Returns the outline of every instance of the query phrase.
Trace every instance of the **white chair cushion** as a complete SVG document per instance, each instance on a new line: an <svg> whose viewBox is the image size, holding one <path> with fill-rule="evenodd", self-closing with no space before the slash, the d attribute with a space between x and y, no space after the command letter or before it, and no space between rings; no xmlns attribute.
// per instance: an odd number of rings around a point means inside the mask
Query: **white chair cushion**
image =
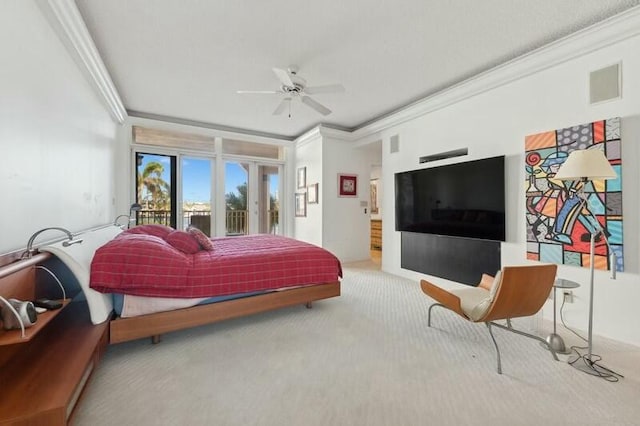
<svg viewBox="0 0 640 426"><path fill-rule="evenodd" d="M461 305L461 308L465 315L473 321L478 321L486 314L494 299L500 285L501 279L501 272L498 271L495 277L490 292L480 287L473 287L451 290L451 293L459 297Z"/></svg>
<svg viewBox="0 0 640 426"><path fill-rule="evenodd" d="M478 287L471 287L467 288L453 290L449 291L460 298L461 308L465 315L473 321L476 321L482 317L486 312L491 303L489 296L489 291Z"/></svg>

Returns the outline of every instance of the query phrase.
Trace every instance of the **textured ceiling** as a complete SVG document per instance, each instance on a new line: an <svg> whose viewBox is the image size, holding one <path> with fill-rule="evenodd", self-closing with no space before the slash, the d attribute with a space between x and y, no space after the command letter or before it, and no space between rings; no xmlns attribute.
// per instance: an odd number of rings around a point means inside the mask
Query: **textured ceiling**
<svg viewBox="0 0 640 426"><path fill-rule="evenodd" d="M638 4L640 0L391 0L386 1L346 0L303 1L281 0L264 1L146 0L77 0L77 4L105 64L128 111L207 123L211 125L292 138L321 123L337 128L354 129L411 103ZM271 68L285 68L295 63L310 86L340 83L346 87L345 93L313 95L315 99L334 111L325 118L302 103L293 103L291 114L271 115L280 100L280 95L239 95L236 90L277 90L280 86Z"/></svg>

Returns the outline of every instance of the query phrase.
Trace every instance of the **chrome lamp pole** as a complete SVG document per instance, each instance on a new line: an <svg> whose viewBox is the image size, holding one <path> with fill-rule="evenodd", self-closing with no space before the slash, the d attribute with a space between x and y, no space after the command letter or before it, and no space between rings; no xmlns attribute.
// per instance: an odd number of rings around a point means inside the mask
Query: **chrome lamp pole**
<svg viewBox="0 0 640 426"><path fill-rule="evenodd" d="M581 200L579 207L581 211L588 206L584 188L589 181L614 179L618 177L601 149L589 149L587 150L576 150L570 153L567 159L561 166L554 178L558 180L581 181L583 184L576 194ZM590 288L588 334L588 353L583 358L590 374L602 375L602 371L597 371L593 354L593 316L595 253L595 240L599 237L604 241L610 254L609 264L611 271L611 277L615 279L617 264L616 256L605 234L604 230L592 212L587 208L588 213L587 220L591 223L590 238L590 275L589 282ZM612 372L601 366L597 366L609 373Z"/></svg>

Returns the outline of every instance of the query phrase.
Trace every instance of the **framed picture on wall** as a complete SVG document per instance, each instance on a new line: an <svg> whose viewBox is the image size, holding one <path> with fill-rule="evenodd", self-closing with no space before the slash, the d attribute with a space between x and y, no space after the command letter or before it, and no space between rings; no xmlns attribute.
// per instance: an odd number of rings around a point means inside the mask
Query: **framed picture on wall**
<svg viewBox="0 0 640 426"><path fill-rule="evenodd" d="M370 203L371 207L370 210L371 214L377 214L379 213L378 202L378 179L372 179L370 182Z"/></svg>
<svg viewBox="0 0 640 426"><path fill-rule="evenodd" d="M300 189L304 189L306 186L306 167L302 167L297 169L297 188Z"/></svg>
<svg viewBox="0 0 640 426"><path fill-rule="evenodd" d="M319 183L314 183L316 184L309 185L307 188L307 200L308 204L319 204L318 195Z"/></svg>
<svg viewBox="0 0 640 426"><path fill-rule="evenodd" d="M357 175L347 174L338 174L338 195L341 197L357 197Z"/></svg>
<svg viewBox="0 0 640 426"><path fill-rule="evenodd" d="M298 217L306 217L306 202L307 202L306 198L307 194L305 193L296 193L295 196L295 216Z"/></svg>

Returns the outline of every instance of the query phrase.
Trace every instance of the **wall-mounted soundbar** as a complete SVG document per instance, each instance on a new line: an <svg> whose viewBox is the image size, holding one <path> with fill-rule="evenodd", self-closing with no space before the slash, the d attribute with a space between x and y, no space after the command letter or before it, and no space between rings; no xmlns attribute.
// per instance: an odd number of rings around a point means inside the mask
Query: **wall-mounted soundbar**
<svg viewBox="0 0 640 426"><path fill-rule="evenodd" d="M468 155L468 148L459 149L426 156L419 157L419 163L423 163L435 161L445 159L461 156Z"/></svg>

